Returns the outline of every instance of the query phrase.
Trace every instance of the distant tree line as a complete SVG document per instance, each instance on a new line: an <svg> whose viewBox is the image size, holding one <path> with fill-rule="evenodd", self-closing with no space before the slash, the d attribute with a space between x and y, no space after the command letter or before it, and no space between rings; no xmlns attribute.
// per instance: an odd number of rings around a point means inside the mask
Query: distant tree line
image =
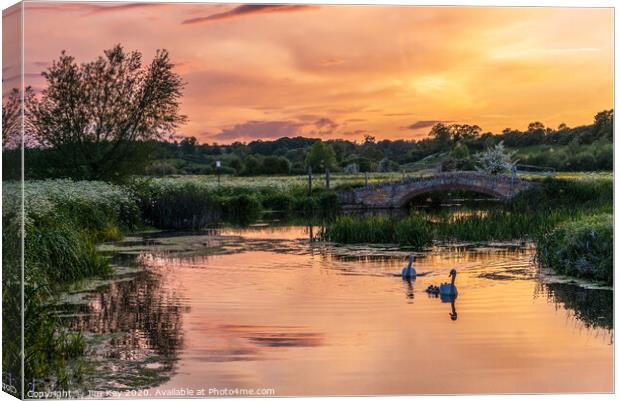
<svg viewBox="0 0 620 401"><path fill-rule="evenodd" d="M210 174L215 172L215 160L222 160L222 173L244 175L269 174L305 174L310 166L314 172L322 172L326 167L333 171L362 172L385 171L396 171L435 155L441 155L440 159L447 169L473 169L475 161L474 155L500 143L509 149L518 151L515 156L521 163L567 171L596 171L613 169L613 109L597 113L592 124L571 128L562 124L555 130L539 122L531 123L526 131L507 129L500 134L482 133L478 126L436 124L430 131L428 137L420 140L377 140L369 135L361 142L338 139L324 141L314 138L296 137L292 138L286 137L271 141L258 140L245 143L238 142L227 145L212 143L201 144L194 138L186 138L177 141L152 143L153 148L157 149L157 161L146 169L147 173L155 175L178 174Z"/></svg>
<svg viewBox="0 0 620 401"><path fill-rule="evenodd" d="M369 135L361 142L338 139L324 141L314 138L297 137L291 138L286 137L271 141L236 142L231 144L201 143L194 137L169 140L150 140L137 142L132 145L140 161L127 166L119 165L125 173L159 176L216 173L215 160L221 161L220 173L236 175L271 175L306 174L309 167L316 173L322 173L327 168L333 172L353 172L398 171L423 160L438 155L442 169L475 169L476 154L501 143L508 149L517 151L515 156L521 164L552 168L563 171L601 171L613 169L613 109L596 114L593 124L571 128L562 125L555 130L538 123L531 123L527 131L507 129L500 134L480 133L479 127L438 124L430 130L429 137L419 140L377 140ZM33 148L26 151L27 177L40 178L72 175L54 163L55 156L50 149Z"/></svg>

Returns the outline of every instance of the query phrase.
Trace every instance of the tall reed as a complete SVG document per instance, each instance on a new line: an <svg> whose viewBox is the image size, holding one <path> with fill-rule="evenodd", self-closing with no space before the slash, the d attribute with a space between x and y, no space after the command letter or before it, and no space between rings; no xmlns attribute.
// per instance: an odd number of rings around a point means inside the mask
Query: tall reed
<svg viewBox="0 0 620 401"><path fill-rule="evenodd" d="M95 250L95 242L118 237L122 230L130 230L138 223L139 215L137 204L130 192L124 188L100 182L74 182L66 180L25 182L24 187L24 216L21 215L21 184L3 183L3 263L8 268L3 274L3 283L8 291L3 293L3 314L17 310L25 314L24 341L24 373L26 380L52 379L51 387L68 388L72 382L79 381L80 368L67 363L85 350L84 338L78 333L68 332L51 309L57 293L66 284L84 277L108 273L109 269L108 262ZM8 339L5 335L3 342L9 352L3 354L3 369L8 372L19 372L20 368L16 344L19 340L19 335ZM24 275L21 274L21 230L22 218L24 226ZM14 285L23 280L24 286L25 309L20 311L20 291ZM2 323L9 333L14 333L17 325ZM40 383L37 387L50 385Z"/></svg>
<svg viewBox="0 0 620 401"><path fill-rule="evenodd" d="M395 243L419 248L429 245L433 238L432 226L427 219L420 215L412 215L404 219L399 219L392 217L377 215L364 218L344 215L346 216L339 216L331 223L324 227L323 238L330 241L345 243Z"/></svg>

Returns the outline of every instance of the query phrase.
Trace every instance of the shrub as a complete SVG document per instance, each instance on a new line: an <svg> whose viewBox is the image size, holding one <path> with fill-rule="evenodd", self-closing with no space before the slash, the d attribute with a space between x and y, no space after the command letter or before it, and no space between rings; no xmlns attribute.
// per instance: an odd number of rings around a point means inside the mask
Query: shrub
<svg viewBox="0 0 620 401"><path fill-rule="evenodd" d="M381 159L378 165L377 170L379 172L392 172L399 171L400 169L400 165L396 162L387 158L382 158L384 159Z"/></svg>
<svg viewBox="0 0 620 401"><path fill-rule="evenodd" d="M506 151L502 142L500 143L491 148L489 148L485 151L476 155L479 166L478 165L479 170L493 175L509 172L514 164L512 158L516 152L506 152Z"/></svg>
<svg viewBox="0 0 620 401"><path fill-rule="evenodd" d="M291 169L291 163L285 157L279 156L268 156L264 158L262 166L262 173L267 174L289 174Z"/></svg>
<svg viewBox="0 0 620 401"><path fill-rule="evenodd" d="M264 208L268 209L287 213L291 211L294 201L293 196L287 193L267 193L263 198L262 204Z"/></svg>
<svg viewBox="0 0 620 401"><path fill-rule="evenodd" d="M340 208L337 194L333 191L325 190L321 191L318 197L318 206L320 210L321 215L327 216L336 214Z"/></svg>
<svg viewBox="0 0 620 401"><path fill-rule="evenodd" d="M260 203L256 196L247 194L242 194L229 197L220 198L225 218L231 222L240 223L247 223L257 218L262 208Z"/></svg>
<svg viewBox="0 0 620 401"><path fill-rule="evenodd" d="M537 259L542 266L551 268L560 273L568 275L599 280L609 284L613 284L613 216L609 214L599 214L578 219L574 221L564 222L549 232L539 237L537 241Z"/></svg>
<svg viewBox="0 0 620 401"><path fill-rule="evenodd" d="M316 198L311 196L304 196L300 197L296 197L293 203L293 207L294 211L304 216L312 216L316 215L319 209L318 202Z"/></svg>
<svg viewBox="0 0 620 401"><path fill-rule="evenodd" d="M213 196L209 188L192 182L168 180L161 180L157 181L135 181L132 186L138 198L144 221L158 228L175 229L199 229L215 222L221 217L222 213L221 201Z"/></svg>
<svg viewBox="0 0 620 401"><path fill-rule="evenodd" d="M156 161L149 166L144 170L147 175L159 176L172 175L179 173L176 167L170 163L166 161Z"/></svg>
<svg viewBox="0 0 620 401"><path fill-rule="evenodd" d="M511 205L514 210L522 210L554 208L555 209L562 207L575 208L595 208L611 204L613 200L613 181L608 179L589 179L577 180L546 178L534 186L527 190L522 192L514 198Z"/></svg>

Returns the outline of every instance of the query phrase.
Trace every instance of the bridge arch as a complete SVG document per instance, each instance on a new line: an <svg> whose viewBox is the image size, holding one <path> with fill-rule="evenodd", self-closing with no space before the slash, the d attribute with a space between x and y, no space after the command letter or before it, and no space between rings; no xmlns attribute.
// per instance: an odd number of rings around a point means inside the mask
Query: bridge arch
<svg viewBox="0 0 620 401"><path fill-rule="evenodd" d="M488 195L504 200L508 200L533 184L515 177L499 175L491 175L479 172L451 172L449 173L439 173L431 176L410 178L396 182L381 183L339 192L338 195L340 203L344 208L398 208L403 207L415 197L427 193L443 190L466 190Z"/></svg>
<svg viewBox="0 0 620 401"><path fill-rule="evenodd" d="M502 193L492 188L481 186L469 185L461 183L456 183L452 184L441 184L427 187L415 188L408 192L403 192L402 194L395 197L393 207L400 208L404 207L415 198L424 194L440 191L463 190L491 196L499 199L503 199L506 197Z"/></svg>

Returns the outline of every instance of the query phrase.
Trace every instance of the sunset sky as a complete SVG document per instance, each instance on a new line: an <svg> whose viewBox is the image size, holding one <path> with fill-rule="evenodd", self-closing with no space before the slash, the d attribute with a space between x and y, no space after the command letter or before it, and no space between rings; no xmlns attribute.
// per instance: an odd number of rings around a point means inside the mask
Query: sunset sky
<svg viewBox="0 0 620 401"><path fill-rule="evenodd" d="M167 48L187 84L182 109L190 120L178 133L199 137L200 141L225 143L297 135L358 140L368 133L380 138L421 138L439 121L479 124L484 131L498 132L507 127L524 130L529 122L541 121L552 128L563 122L571 126L590 123L596 112L613 107L613 9L356 6L270 6L178 4L84 3L30 3L25 5L25 82L40 90L45 84L39 73L64 49L80 61L89 61L102 54L102 50L120 42L127 50L140 50L148 61L158 48ZM16 69L5 65L4 74L7 87L17 76Z"/></svg>

